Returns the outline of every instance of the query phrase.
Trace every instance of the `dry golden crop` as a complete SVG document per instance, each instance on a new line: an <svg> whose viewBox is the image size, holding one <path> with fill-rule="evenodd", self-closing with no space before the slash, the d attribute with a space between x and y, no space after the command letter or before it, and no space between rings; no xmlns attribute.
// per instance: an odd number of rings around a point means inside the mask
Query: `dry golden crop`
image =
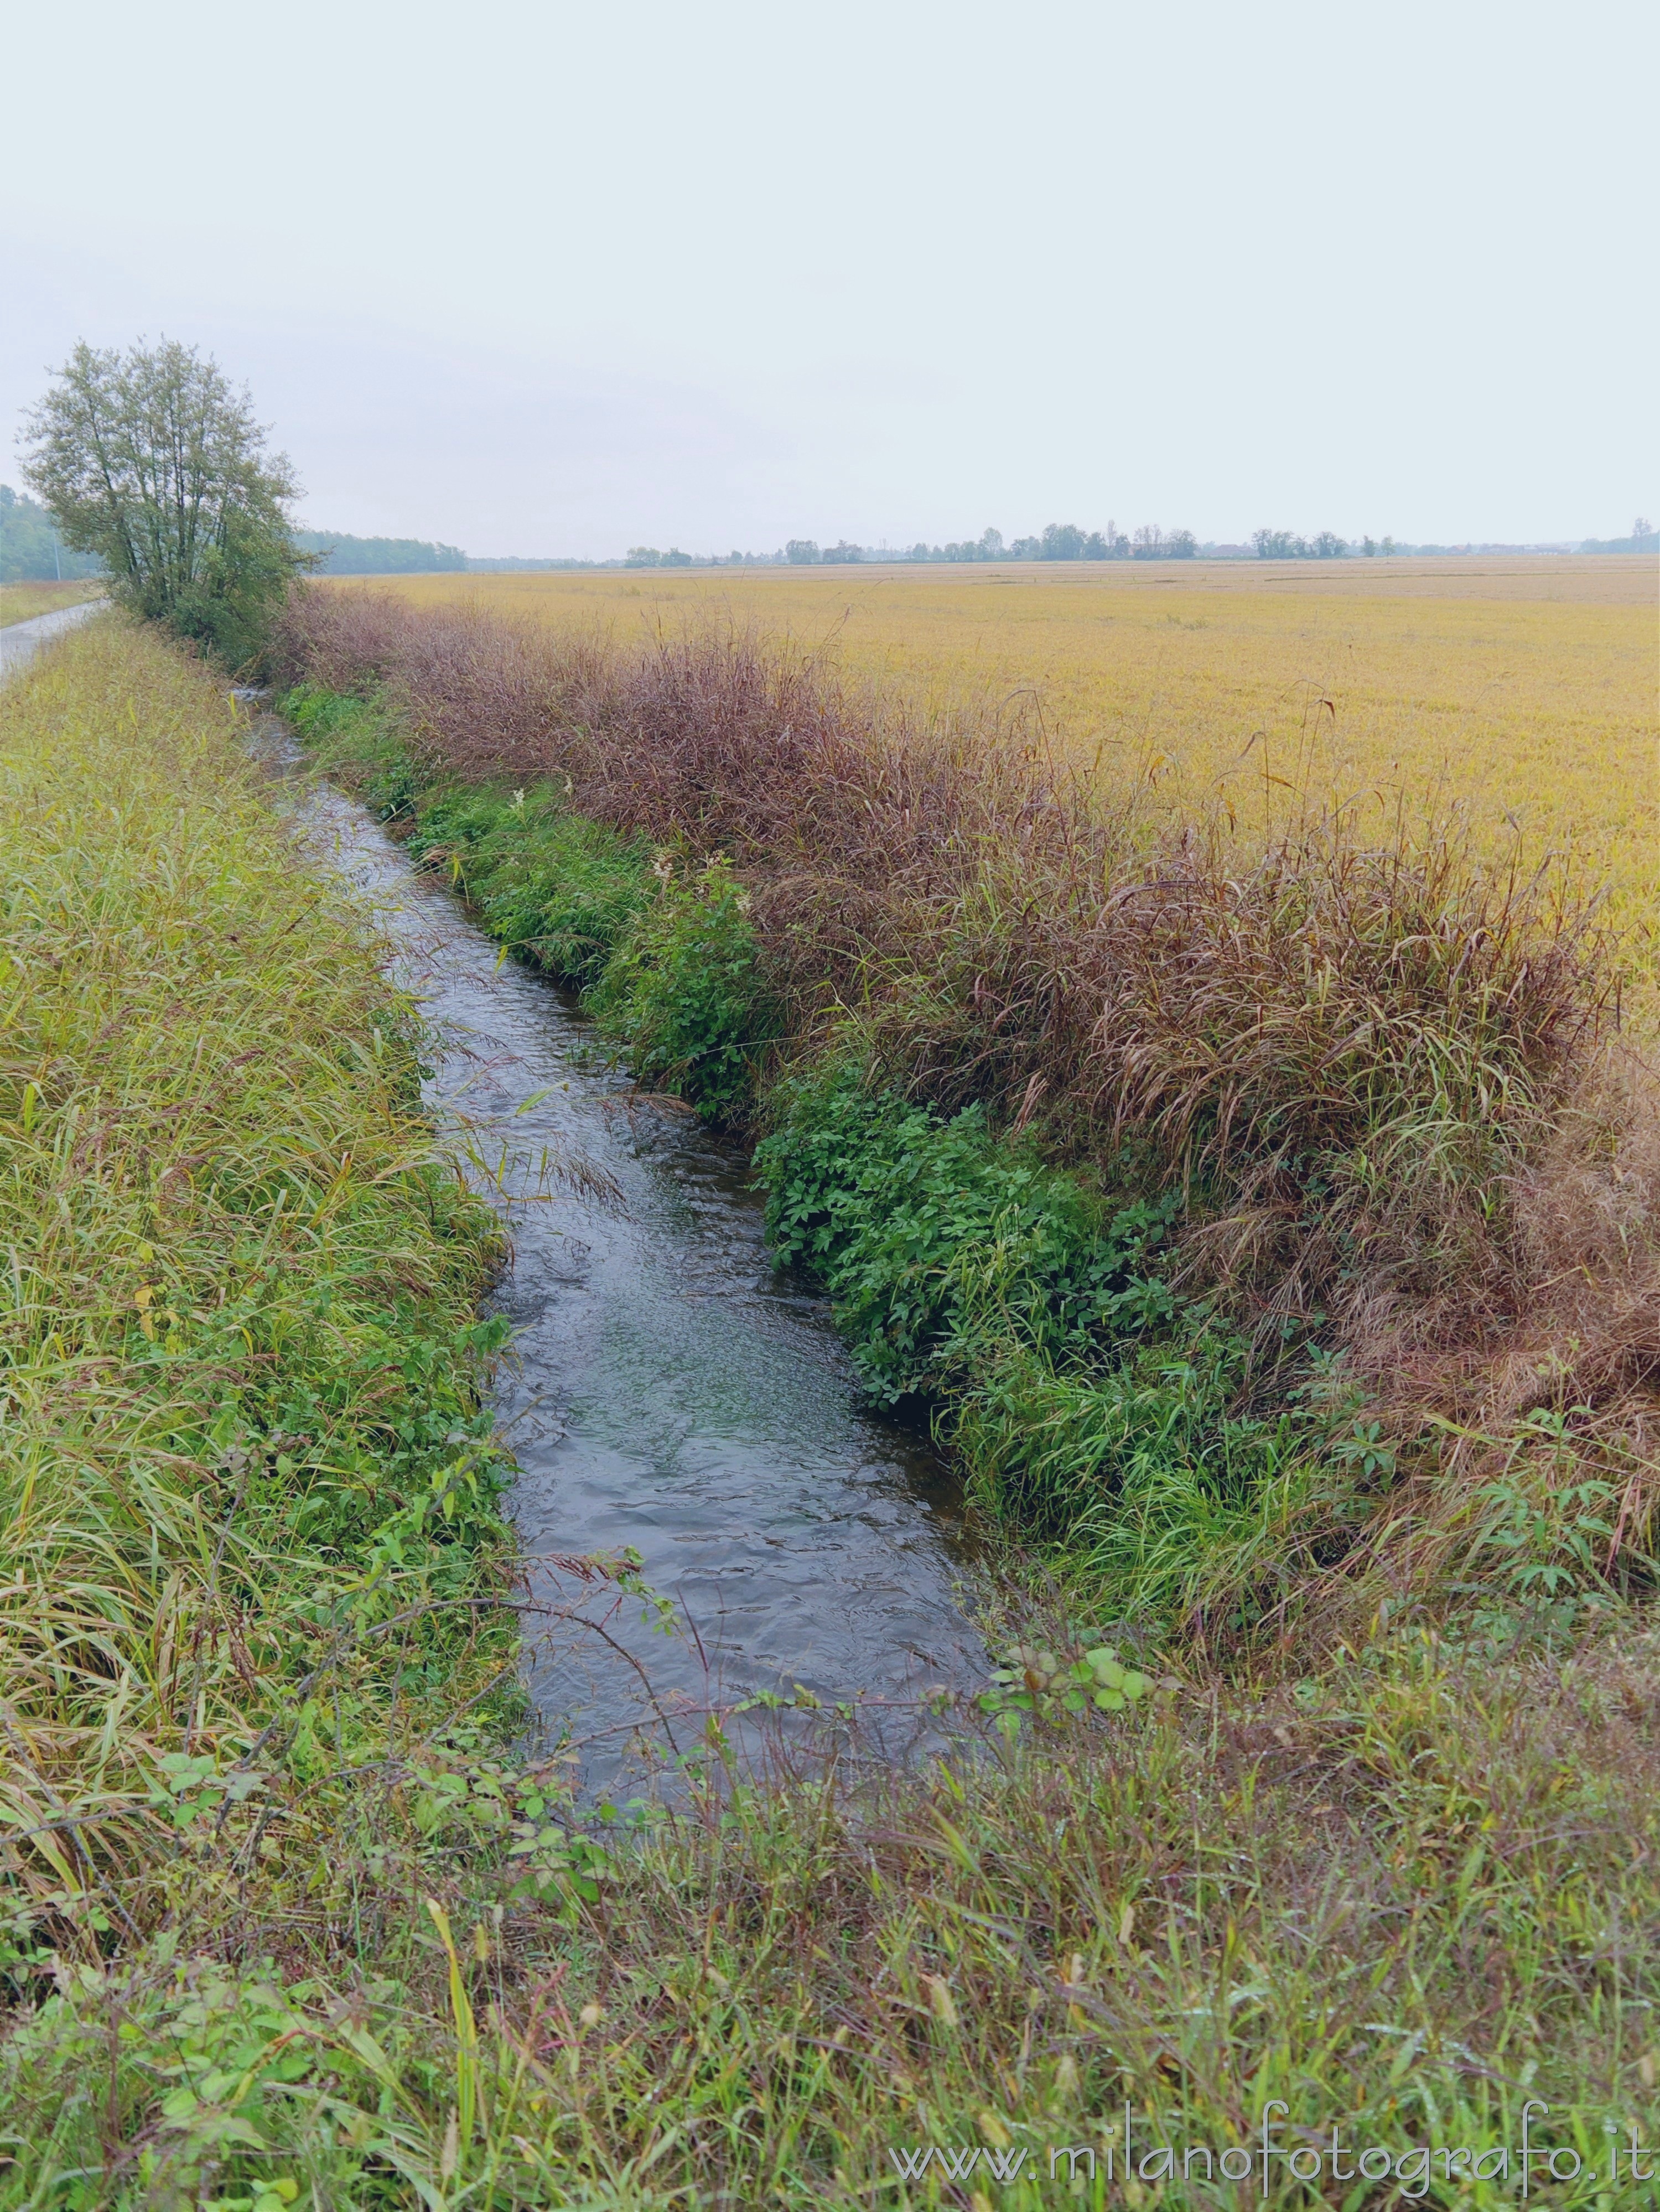
<svg viewBox="0 0 1660 2212"><path fill-rule="evenodd" d="M1083 567L863 568L575 572L373 580L421 603L475 598L495 611L558 626L629 631L712 615L823 647L850 671L934 696L970 693L1037 709L1056 750L1152 784L1173 812L1199 805L1219 783L1246 824L1262 818L1290 785L1347 795L1432 793L1468 804L1481 836L1497 843L1519 823L1532 853L1566 852L1613 884L1614 910L1626 927L1651 932L1656 829L1655 566L1643 558L1462 558L1418 561Z"/></svg>

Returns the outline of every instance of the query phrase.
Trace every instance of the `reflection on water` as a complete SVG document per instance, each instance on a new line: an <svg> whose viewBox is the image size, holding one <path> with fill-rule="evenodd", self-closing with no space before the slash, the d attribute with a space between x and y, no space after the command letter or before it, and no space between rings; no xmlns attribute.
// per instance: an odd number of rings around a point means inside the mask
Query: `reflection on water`
<svg viewBox="0 0 1660 2212"><path fill-rule="evenodd" d="M423 879L358 807L321 790L305 806L337 864L386 910L410 974L449 1045L429 1095L466 1120L509 1205L514 1256L494 1297L518 1332L495 1400L521 1473L510 1500L543 1617L527 1616L526 1678L540 1713L576 1741L591 1786L633 1778L637 1723L683 1748L698 1741L705 1710L769 1693L859 1705L864 1744L896 1752L917 1729L918 1696L984 1680L985 1651L952 1595L970 1562L956 1491L945 1467L917 1438L861 1409L824 1303L772 1273L744 1162L674 1102L639 1097L623 1079L583 1064L584 1018L549 983L499 956L450 895ZM674 1601L673 1632L666 1633L643 1601L582 1570L581 1555L635 1550L646 1583ZM547 1178L547 1162L587 1162L588 1188ZM762 1741L757 1718L727 1723L728 1739L755 1750Z"/></svg>

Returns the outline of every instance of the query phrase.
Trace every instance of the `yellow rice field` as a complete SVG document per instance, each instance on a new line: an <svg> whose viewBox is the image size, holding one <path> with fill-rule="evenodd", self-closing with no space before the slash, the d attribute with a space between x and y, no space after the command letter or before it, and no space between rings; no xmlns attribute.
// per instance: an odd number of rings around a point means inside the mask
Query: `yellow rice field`
<svg viewBox="0 0 1660 2212"><path fill-rule="evenodd" d="M1220 563L558 573L371 580L420 602L465 599L541 623L629 634L711 614L827 648L850 671L936 698L968 692L1000 702L1037 702L1052 744L1109 775L1144 779L1173 810L1196 803L1219 785L1247 824L1292 784L1349 794L1437 792L1468 803L1484 842L1520 823L1533 852L1567 851L1611 879L1621 923L1648 937L1653 926L1657 828L1657 568L1648 558L1461 557L1309 564Z"/></svg>

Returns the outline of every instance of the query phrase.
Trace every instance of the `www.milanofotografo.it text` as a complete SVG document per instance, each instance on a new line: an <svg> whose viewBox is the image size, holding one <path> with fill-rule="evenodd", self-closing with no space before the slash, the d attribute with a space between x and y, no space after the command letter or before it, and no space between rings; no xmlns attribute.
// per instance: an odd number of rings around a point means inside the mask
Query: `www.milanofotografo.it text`
<svg viewBox="0 0 1660 2212"><path fill-rule="evenodd" d="M1262 2107L1255 2141L1222 2147L1157 2141L1137 2145L1131 2107L1103 2143L949 2147L939 2144L889 2150L894 2179L919 2182L933 2168L943 2179L1002 2184L1046 2179L1064 2185L1089 2181L1157 2183L1182 2179L1253 2184L1265 2199L1282 2180L1393 2183L1402 2197L1423 2197L1436 2182L1485 2181L1509 2188L1521 2200L1542 2183L1596 2183L1612 2186L1657 2179L1653 2150L1639 2142L1636 2129L1609 2119L1602 2124L1607 2148L1594 2166L1574 2144L1539 2140L1548 2122L1549 2106L1531 2099L1521 2110L1517 2144L1364 2146L1339 2123L1316 2132L1287 2129L1289 2106L1275 2099Z"/></svg>

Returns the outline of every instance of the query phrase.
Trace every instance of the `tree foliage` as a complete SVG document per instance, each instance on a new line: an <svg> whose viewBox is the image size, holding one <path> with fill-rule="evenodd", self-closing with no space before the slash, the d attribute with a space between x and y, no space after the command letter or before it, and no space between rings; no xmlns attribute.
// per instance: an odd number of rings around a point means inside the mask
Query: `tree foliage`
<svg viewBox="0 0 1660 2212"><path fill-rule="evenodd" d="M105 562L115 596L137 613L207 646L234 665L258 656L269 615L307 558L294 544L284 508L299 489L287 457L269 452L246 390L234 391L212 358L172 340L153 347L100 349L80 342L42 401L25 420L32 443L21 473L57 517L65 544Z"/></svg>
<svg viewBox="0 0 1660 2212"><path fill-rule="evenodd" d="M381 574L465 572L469 563L462 550L445 543L380 537L361 537L342 532L300 530L293 533L294 542L302 552L318 556L316 566L321 573L342 574Z"/></svg>
<svg viewBox="0 0 1660 2212"><path fill-rule="evenodd" d="M1260 529L1253 533L1252 542L1258 557L1266 560L1347 558L1353 550L1347 542L1329 531L1323 531L1310 540L1288 530ZM1384 541L1385 550L1395 550L1392 539ZM1374 550L1371 540L1366 540L1365 550Z"/></svg>

